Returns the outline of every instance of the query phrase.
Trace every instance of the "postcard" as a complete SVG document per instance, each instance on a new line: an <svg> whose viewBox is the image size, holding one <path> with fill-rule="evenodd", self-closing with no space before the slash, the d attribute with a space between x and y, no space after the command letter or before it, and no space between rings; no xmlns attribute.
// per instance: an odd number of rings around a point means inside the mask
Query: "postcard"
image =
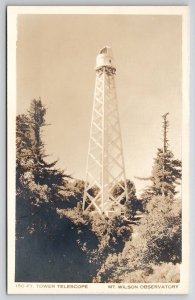
<svg viewBox="0 0 195 300"><path fill-rule="evenodd" d="M187 294L189 290L189 18L188 6L82 6L9 6L7 10L7 57L8 61L7 78L7 167L7 259L7 290L9 294Z"/></svg>

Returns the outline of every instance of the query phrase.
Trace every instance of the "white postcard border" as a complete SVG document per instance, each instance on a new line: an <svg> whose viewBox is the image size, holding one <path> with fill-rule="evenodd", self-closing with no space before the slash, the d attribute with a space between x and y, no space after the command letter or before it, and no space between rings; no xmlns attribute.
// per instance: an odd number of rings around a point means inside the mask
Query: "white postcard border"
<svg viewBox="0 0 195 300"><path fill-rule="evenodd" d="M7 56L8 62L7 85L7 138L8 142L7 155L7 256L7 290L9 294L185 294L189 292L189 222L189 157L189 10L187 6L16 6L9 6L7 12L8 17L7 30ZM183 261L181 265L181 280L179 284L173 284L169 283L165 284L156 283L150 284L116 284L88 283L84 284L80 283L15 283L14 277L15 275L15 200L16 190L15 185L16 155L15 135L16 129L15 119L16 117L16 66L17 14L103 14L148 15L156 14L161 15L181 15L183 20L182 25L182 119L182 158L183 168L182 191L182 251ZM124 287L119 288L119 285Z"/></svg>

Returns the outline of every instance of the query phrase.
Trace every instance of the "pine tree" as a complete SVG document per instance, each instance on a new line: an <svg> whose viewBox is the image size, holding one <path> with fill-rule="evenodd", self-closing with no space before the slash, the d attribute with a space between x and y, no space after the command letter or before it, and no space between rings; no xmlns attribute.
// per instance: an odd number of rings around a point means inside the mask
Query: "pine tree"
<svg viewBox="0 0 195 300"><path fill-rule="evenodd" d="M57 161L50 163L46 163L45 146L42 137L42 131L44 126L46 126L45 117L46 111L40 99L31 101L30 109L27 114L17 116L16 123L16 203L17 233L18 236L23 236L24 232L34 232L35 228L40 231L47 227L47 224L51 223L50 217L56 213L56 208L60 206L63 201L63 197L59 192L64 189L65 181L68 176L62 171L57 169L55 166Z"/></svg>
<svg viewBox="0 0 195 300"><path fill-rule="evenodd" d="M167 135L168 133L169 123L167 119L169 113L167 113L162 116L163 120L162 129L163 127L163 144L162 148L158 148L156 157L154 159L154 164L152 169L152 173L151 177L147 178L140 178L146 180L150 179L152 184L146 188L142 196L142 198L150 199L153 196L168 196L173 197L178 193L176 188L180 183L182 172L181 167L182 165L180 160L174 158L173 152L169 148L169 141Z"/></svg>
<svg viewBox="0 0 195 300"><path fill-rule="evenodd" d="M66 177L63 172L55 168L57 161L51 163L47 163L45 159L47 156L45 153L45 147L44 143L42 139L42 131L44 126L47 126L45 119L46 109L43 105L41 99L37 100L34 99L31 103L29 112L29 116L33 134L32 139L32 146L35 160L34 171L35 183L42 185L47 185L51 189L51 193L53 197L58 197L58 193L59 189L63 189L64 185L64 178Z"/></svg>
<svg viewBox="0 0 195 300"><path fill-rule="evenodd" d="M16 162L16 180L17 194L20 198L27 199L31 202L37 205L39 203L47 201L56 202L62 198L59 191L64 189L65 181L68 176L66 175L60 170L55 167L57 162L57 161L50 163L46 162L45 145L42 139L42 135L43 127L47 125L45 119L46 110L42 103L41 99L33 99L30 105L30 108L27 114L17 116L16 123L16 147L17 151Z"/></svg>

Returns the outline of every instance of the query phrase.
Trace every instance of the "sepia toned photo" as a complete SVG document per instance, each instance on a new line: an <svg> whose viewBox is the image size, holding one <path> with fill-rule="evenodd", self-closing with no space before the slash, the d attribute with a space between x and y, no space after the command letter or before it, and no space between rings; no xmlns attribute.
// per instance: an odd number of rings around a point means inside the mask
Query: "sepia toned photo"
<svg viewBox="0 0 195 300"><path fill-rule="evenodd" d="M188 7L38 7L8 7L8 198L7 212L8 226L8 293L22 294L188 294L189 219L188 215L189 203L188 128L189 124L188 83L189 62L188 43Z"/></svg>

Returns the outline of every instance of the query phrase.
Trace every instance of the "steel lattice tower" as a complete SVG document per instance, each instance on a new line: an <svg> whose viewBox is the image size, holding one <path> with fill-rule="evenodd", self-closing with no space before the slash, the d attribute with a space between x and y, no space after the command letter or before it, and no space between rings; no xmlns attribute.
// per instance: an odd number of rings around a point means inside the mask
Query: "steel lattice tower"
<svg viewBox="0 0 195 300"><path fill-rule="evenodd" d="M96 78L94 100L90 136L86 175L86 181L83 202L83 211L88 212L97 212L108 216L112 214L120 215L124 213L124 204L127 198L127 190L122 145L118 109L115 85L115 78L116 68L114 67L112 54L110 48L106 46L100 52L97 56L96 67Z"/></svg>

